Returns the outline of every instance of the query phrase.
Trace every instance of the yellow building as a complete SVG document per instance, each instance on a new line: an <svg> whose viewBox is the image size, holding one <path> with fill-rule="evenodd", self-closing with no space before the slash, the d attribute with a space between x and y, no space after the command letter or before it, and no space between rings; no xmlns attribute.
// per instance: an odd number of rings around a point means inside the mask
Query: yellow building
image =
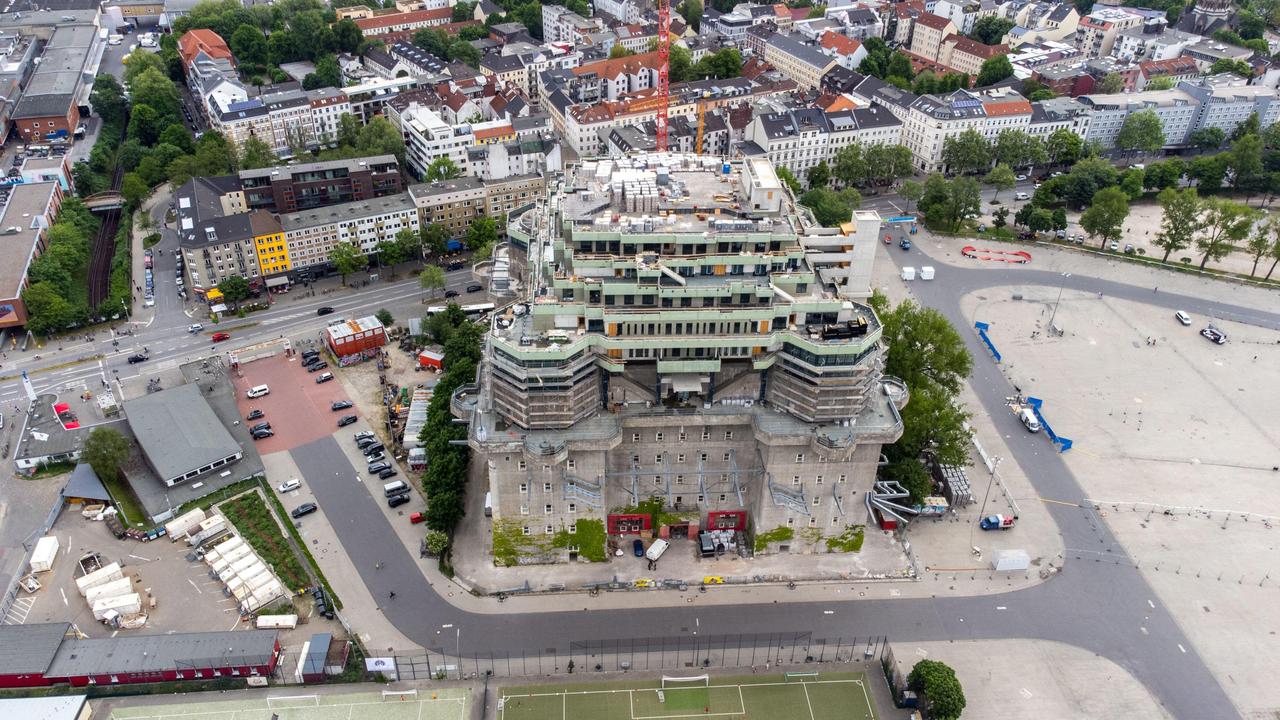
<svg viewBox="0 0 1280 720"><path fill-rule="evenodd" d="M278 221L268 213L262 212L251 213L250 223L253 231L254 244L260 271L264 277L288 271L291 267L285 235Z"/></svg>

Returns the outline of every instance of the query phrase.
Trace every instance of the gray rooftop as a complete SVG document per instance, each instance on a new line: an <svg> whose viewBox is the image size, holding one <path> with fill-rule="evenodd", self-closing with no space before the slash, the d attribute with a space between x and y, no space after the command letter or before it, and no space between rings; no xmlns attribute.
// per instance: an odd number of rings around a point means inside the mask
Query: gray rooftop
<svg viewBox="0 0 1280 720"><path fill-rule="evenodd" d="M62 496L66 498L78 498L96 500L111 501L111 497L91 466L83 462L76 465L68 480L67 484L62 491Z"/></svg>
<svg viewBox="0 0 1280 720"><path fill-rule="evenodd" d="M0 298L16 298L21 290L34 254L37 237L35 218L43 215L49 206L55 183L28 183L11 186L7 202L0 209ZM13 232L8 231L13 228L18 228Z"/></svg>
<svg viewBox="0 0 1280 720"><path fill-rule="evenodd" d="M409 191L412 198L426 197L470 190L483 190L484 184L480 179L472 176L465 176L445 181L418 184L410 186Z"/></svg>
<svg viewBox="0 0 1280 720"><path fill-rule="evenodd" d="M834 59L826 55L814 46L802 44L789 36L781 34L776 34L767 41L769 45L779 51L796 58L802 62L816 68L822 68L834 62Z"/></svg>
<svg viewBox="0 0 1280 720"><path fill-rule="evenodd" d="M4 652L0 654L0 675L33 674L43 674L49 667L70 626L70 623L47 623L45 624L13 625L0 625L0 647L4 647Z"/></svg>
<svg viewBox="0 0 1280 720"><path fill-rule="evenodd" d="M285 214L280 215L280 223L283 229L287 231L320 226L395 212L415 210L416 206L407 193L398 193L393 195Z"/></svg>
<svg viewBox="0 0 1280 720"><path fill-rule="evenodd" d="M126 401L123 405L129 423L145 456L162 480L175 478L221 459L241 453L240 446L217 417L196 385L186 384Z"/></svg>
<svg viewBox="0 0 1280 720"><path fill-rule="evenodd" d="M69 639L60 647L49 668L48 675L58 677L153 672L184 668L197 669L243 665L268 664L274 651L277 634L273 629L158 635L136 635L94 639Z"/></svg>
<svg viewBox="0 0 1280 720"><path fill-rule="evenodd" d="M352 170L362 169L373 165L396 164L396 159L394 155L379 155L374 156L305 163L292 165L243 170L239 172L239 178L246 179L279 176L290 176L338 168L346 168Z"/></svg>

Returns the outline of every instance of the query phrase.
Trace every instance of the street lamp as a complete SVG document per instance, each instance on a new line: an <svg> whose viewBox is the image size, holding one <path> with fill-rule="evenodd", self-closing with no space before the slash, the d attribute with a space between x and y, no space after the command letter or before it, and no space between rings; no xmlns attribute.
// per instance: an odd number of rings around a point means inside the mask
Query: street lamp
<svg viewBox="0 0 1280 720"><path fill-rule="evenodd" d="M1061 274L1062 279L1060 285L1059 291L1049 322L1050 332L1054 325L1054 321L1065 285L1066 280L1071 277L1071 273L1065 272Z"/></svg>

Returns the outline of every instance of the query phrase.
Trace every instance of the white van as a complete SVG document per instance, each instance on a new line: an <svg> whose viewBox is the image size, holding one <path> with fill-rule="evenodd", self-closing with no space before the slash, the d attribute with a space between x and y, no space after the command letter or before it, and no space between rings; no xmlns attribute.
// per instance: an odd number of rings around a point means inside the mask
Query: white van
<svg viewBox="0 0 1280 720"><path fill-rule="evenodd" d="M645 556L648 560L657 562L669 547L669 542L662 539L656 539L645 552Z"/></svg>
<svg viewBox="0 0 1280 720"><path fill-rule="evenodd" d="M384 484L384 493L387 498L408 491L408 487L404 481L394 481L389 483Z"/></svg>
<svg viewBox="0 0 1280 720"><path fill-rule="evenodd" d="M1039 421L1032 409L1028 408L1023 408L1018 415L1019 419L1030 433L1040 432L1041 426Z"/></svg>
<svg viewBox="0 0 1280 720"><path fill-rule="evenodd" d="M260 385L249 389L246 393L246 396L251 399L261 397L269 394L270 390L267 385Z"/></svg>
<svg viewBox="0 0 1280 720"><path fill-rule="evenodd" d="M1030 199L1030 195L1025 192L1017 192L1015 195L1015 200L1021 201Z"/></svg>

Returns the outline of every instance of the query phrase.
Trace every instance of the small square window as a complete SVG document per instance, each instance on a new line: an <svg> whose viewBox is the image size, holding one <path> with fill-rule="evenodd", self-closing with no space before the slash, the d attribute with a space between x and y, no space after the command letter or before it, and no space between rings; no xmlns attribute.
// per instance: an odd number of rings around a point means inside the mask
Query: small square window
<svg viewBox="0 0 1280 720"><path fill-rule="evenodd" d="M568 506L568 513L576 513L576 504L574 503L569 503Z"/></svg>
<svg viewBox="0 0 1280 720"><path fill-rule="evenodd" d="M801 485L801 476L797 475L793 475L792 483L793 481L793 486L797 486Z"/></svg>
<svg viewBox="0 0 1280 720"><path fill-rule="evenodd" d="M832 516L831 521L831 525L835 527L838 523L838 517L836 516Z"/></svg>
<svg viewBox="0 0 1280 720"><path fill-rule="evenodd" d="M698 495L698 503L702 504L705 500L705 497L702 495Z"/></svg>
<svg viewBox="0 0 1280 720"><path fill-rule="evenodd" d="M731 454L727 452L723 454L723 461L725 462L729 462L731 458Z"/></svg>
<svg viewBox="0 0 1280 720"><path fill-rule="evenodd" d="M678 438L680 443L681 442L685 442L687 438L687 434L684 432L680 432Z"/></svg>
<svg viewBox="0 0 1280 720"><path fill-rule="evenodd" d="M808 523L809 526L812 527L816 526L817 522L815 517L810 517Z"/></svg>
<svg viewBox="0 0 1280 720"><path fill-rule="evenodd" d="M818 462L821 463L825 463L827 460L826 456L820 455L818 457Z"/></svg>
<svg viewBox="0 0 1280 720"><path fill-rule="evenodd" d="M680 485L684 484L684 475L680 474L676 475L675 484Z"/></svg>
<svg viewBox="0 0 1280 720"><path fill-rule="evenodd" d="M552 484L548 482L543 483L543 492L546 493L552 492Z"/></svg>
<svg viewBox="0 0 1280 720"><path fill-rule="evenodd" d="M522 526L522 534L526 536L532 535L531 534L531 530L529 526Z"/></svg>
<svg viewBox="0 0 1280 720"><path fill-rule="evenodd" d="M551 525L546 525L545 528L545 534L549 535L553 535L554 533L554 527Z"/></svg>
<svg viewBox="0 0 1280 720"><path fill-rule="evenodd" d="M719 497L719 502L722 503L726 502L727 498L728 497L724 494L720 494Z"/></svg>
<svg viewBox="0 0 1280 720"><path fill-rule="evenodd" d="M635 442L639 442L640 440L640 433L633 433L632 437L632 441Z"/></svg>
<svg viewBox="0 0 1280 720"><path fill-rule="evenodd" d="M707 462L708 458L708 457L707 453L703 452L704 453L700 453L699 457L701 462Z"/></svg>
<svg viewBox="0 0 1280 720"><path fill-rule="evenodd" d="M661 465L663 462L663 454L660 453L655 456L655 464Z"/></svg>
<svg viewBox="0 0 1280 720"><path fill-rule="evenodd" d="M654 482L655 486L659 486L659 488L662 484L662 480L661 476L654 476Z"/></svg>
<svg viewBox="0 0 1280 720"><path fill-rule="evenodd" d="M549 515L553 513L553 506L550 504L546 504L544 507L544 514Z"/></svg>
<svg viewBox="0 0 1280 720"><path fill-rule="evenodd" d="M710 439L710 434L708 430L703 430L701 434L701 440L706 441Z"/></svg>
<svg viewBox="0 0 1280 720"><path fill-rule="evenodd" d="M529 505L520 505L520 515L529 515Z"/></svg>
<svg viewBox="0 0 1280 720"><path fill-rule="evenodd" d="M845 483L846 481L846 475L841 473L838 477L838 483Z"/></svg>
<svg viewBox="0 0 1280 720"><path fill-rule="evenodd" d="M685 455L683 454L678 454L677 458L677 462L680 463L684 463L685 461Z"/></svg>
<svg viewBox="0 0 1280 720"><path fill-rule="evenodd" d="M816 507L821 505L821 497L819 496L815 496L812 501L812 505Z"/></svg>
<svg viewBox="0 0 1280 720"><path fill-rule="evenodd" d="M526 494L528 491L528 483L520 483L519 488L519 493Z"/></svg>
<svg viewBox="0 0 1280 720"><path fill-rule="evenodd" d="M793 526L795 521L795 517L788 517L787 520L787 525L789 526Z"/></svg>
<svg viewBox="0 0 1280 720"><path fill-rule="evenodd" d="M805 455L802 453L797 453L795 462L798 464L803 464L805 461Z"/></svg>
<svg viewBox="0 0 1280 720"><path fill-rule="evenodd" d="M567 468L571 470L576 469L576 460L571 459L567 461Z"/></svg>
<svg viewBox="0 0 1280 720"><path fill-rule="evenodd" d="M733 440L733 431L725 431L725 436L724 436L726 441L729 441Z"/></svg>
<svg viewBox="0 0 1280 720"><path fill-rule="evenodd" d="M655 435L655 441L658 442L662 442L664 439L664 433L662 432L656 432Z"/></svg>
<svg viewBox="0 0 1280 720"><path fill-rule="evenodd" d="M824 480L824 478L822 475L818 475L815 477L815 481L817 485L822 485Z"/></svg>
<svg viewBox="0 0 1280 720"><path fill-rule="evenodd" d="M526 461L520 460L517 464L517 470L526 470L527 466Z"/></svg>
<svg viewBox="0 0 1280 720"><path fill-rule="evenodd" d="M633 454L632 457L632 464L635 465L639 465L640 461L640 457L639 454Z"/></svg>
<svg viewBox="0 0 1280 720"><path fill-rule="evenodd" d="M573 534L577 532L576 522L569 524L568 529L569 533ZM571 551L575 551L577 547L571 547Z"/></svg>

